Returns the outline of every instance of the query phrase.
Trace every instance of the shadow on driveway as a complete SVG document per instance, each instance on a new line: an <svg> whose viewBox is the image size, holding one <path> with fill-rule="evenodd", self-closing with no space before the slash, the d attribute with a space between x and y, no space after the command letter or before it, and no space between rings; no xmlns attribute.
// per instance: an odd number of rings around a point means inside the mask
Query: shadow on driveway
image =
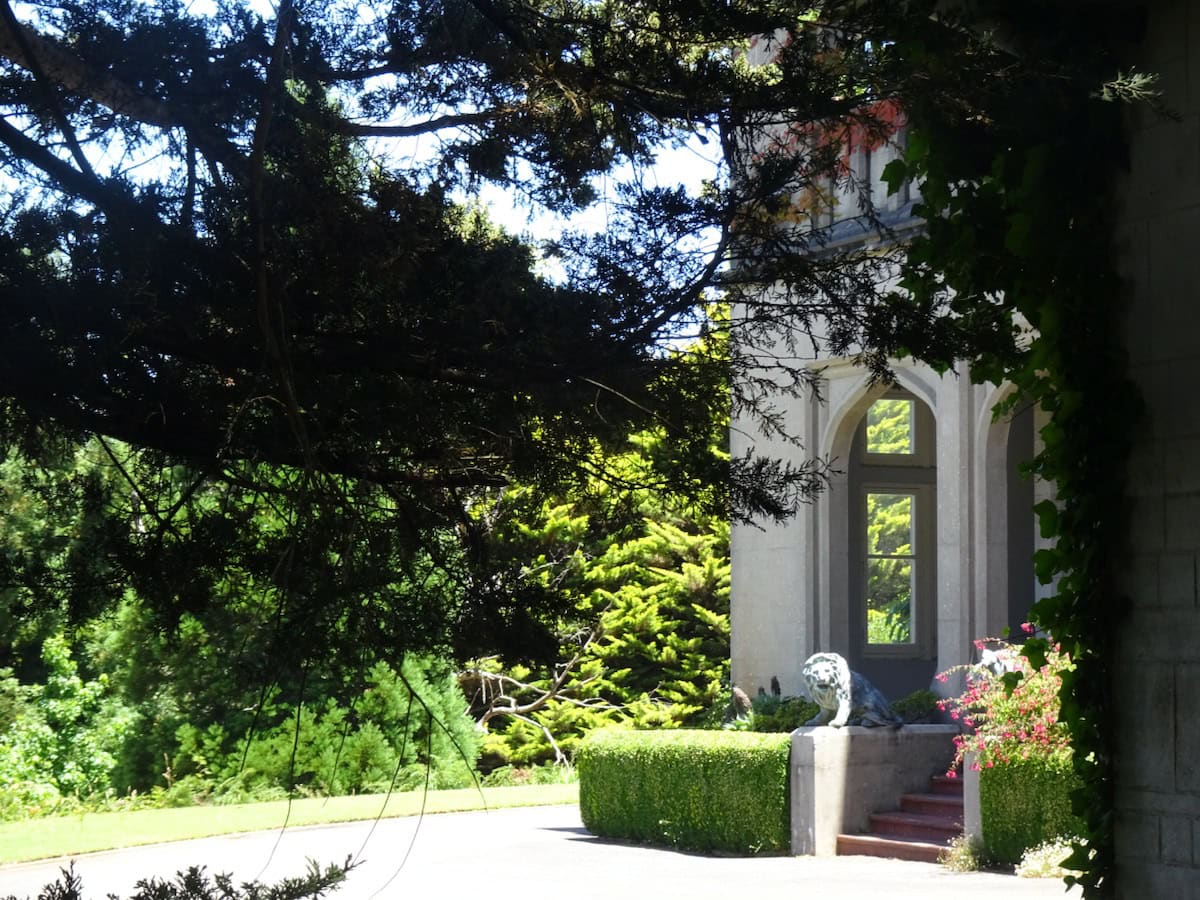
<svg viewBox="0 0 1200 900"><path fill-rule="evenodd" d="M1012 900L1065 897L1062 883L1055 880L1031 880L990 873L955 874L935 865L854 857L713 857L631 845L595 838L581 826L577 806L556 806L382 820L370 835L371 822L301 828L257 833L141 847L82 856L75 861L87 898L128 897L139 878L168 876L191 865L205 865L210 872L232 872L237 882L256 879L269 882L304 872L307 858L326 864L358 855L360 862L333 900L362 900L422 897L527 900L531 896L594 900L673 900L730 900L747 895L759 900L787 900L824 894L837 900ZM0 896L35 897L68 860L0 866Z"/></svg>

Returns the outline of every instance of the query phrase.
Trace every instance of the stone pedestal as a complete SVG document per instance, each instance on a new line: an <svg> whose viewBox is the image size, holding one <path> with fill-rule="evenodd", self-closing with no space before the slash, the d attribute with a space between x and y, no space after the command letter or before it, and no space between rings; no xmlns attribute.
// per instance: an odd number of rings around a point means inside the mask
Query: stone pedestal
<svg viewBox="0 0 1200 900"><path fill-rule="evenodd" d="M968 841L976 841L982 844L983 838L983 832L980 799L980 774L977 765L977 760L974 753L966 753L963 764L964 834Z"/></svg>
<svg viewBox="0 0 1200 900"><path fill-rule="evenodd" d="M838 833L863 833L868 829L870 813L895 808L902 793L927 792L930 776L944 773L954 756L953 737L960 729L951 725L915 725L898 728L832 727L803 727L792 733L791 762L791 839L793 855L835 856Z"/></svg>

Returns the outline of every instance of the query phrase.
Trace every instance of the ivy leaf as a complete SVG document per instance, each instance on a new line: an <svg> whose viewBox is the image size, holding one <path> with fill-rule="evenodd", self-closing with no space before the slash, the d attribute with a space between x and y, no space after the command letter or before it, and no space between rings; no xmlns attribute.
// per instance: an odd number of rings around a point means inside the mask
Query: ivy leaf
<svg viewBox="0 0 1200 900"><path fill-rule="evenodd" d="M896 194L908 179L908 167L904 160L898 158L891 161L884 167L881 173L882 180L887 184L889 196Z"/></svg>
<svg viewBox="0 0 1200 900"><path fill-rule="evenodd" d="M1009 217L1009 225L1005 237L1005 248L1016 257L1028 257L1033 247L1033 217L1028 213L1016 213Z"/></svg>
<svg viewBox="0 0 1200 900"><path fill-rule="evenodd" d="M1046 663L1049 646L1048 641L1044 638L1031 638L1022 646L1022 654L1029 660L1032 667L1036 670L1041 669Z"/></svg>
<svg viewBox="0 0 1200 900"><path fill-rule="evenodd" d="M1019 672L1008 672L1001 676L1001 681L1003 684L1007 695L1011 696L1023 679L1023 673Z"/></svg>
<svg viewBox="0 0 1200 900"><path fill-rule="evenodd" d="M905 158L909 163L918 162L928 157L930 146L927 135L914 128L909 130L907 137L907 144L905 152Z"/></svg>
<svg viewBox="0 0 1200 900"><path fill-rule="evenodd" d="M1037 550L1034 554L1034 563L1035 573L1040 584L1049 584L1057 572L1057 554L1052 550L1044 548Z"/></svg>
<svg viewBox="0 0 1200 900"><path fill-rule="evenodd" d="M1085 871L1090 863L1090 853L1086 845L1075 844L1071 853L1061 864L1063 868L1079 871ZM1072 876L1068 876L1068 884L1078 883L1078 879Z"/></svg>
<svg viewBox="0 0 1200 900"><path fill-rule="evenodd" d="M1047 499L1040 502L1034 506L1034 512L1038 519L1041 538L1051 538L1059 534L1059 510L1054 501Z"/></svg>

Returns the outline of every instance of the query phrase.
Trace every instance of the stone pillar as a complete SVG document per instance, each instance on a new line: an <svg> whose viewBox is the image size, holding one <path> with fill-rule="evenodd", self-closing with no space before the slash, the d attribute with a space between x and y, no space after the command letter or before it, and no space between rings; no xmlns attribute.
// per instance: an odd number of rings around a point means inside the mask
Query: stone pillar
<svg viewBox="0 0 1200 900"><path fill-rule="evenodd" d="M937 667L939 671L970 662L971 641L977 636L972 633L972 611L975 583L972 550L975 531L974 500L974 413L968 374L965 370L942 380L937 410L938 530L937 555L938 576Z"/></svg>

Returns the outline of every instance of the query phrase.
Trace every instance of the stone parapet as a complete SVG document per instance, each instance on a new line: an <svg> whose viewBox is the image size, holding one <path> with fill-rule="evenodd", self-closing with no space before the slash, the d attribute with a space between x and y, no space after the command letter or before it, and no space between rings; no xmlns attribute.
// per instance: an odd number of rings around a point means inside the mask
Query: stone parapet
<svg viewBox="0 0 1200 900"><path fill-rule="evenodd" d="M955 725L912 725L899 728L833 727L804 727L793 731L790 763L792 854L797 855L835 856L838 834L868 831L870 813L893 808L902 794L927 790L931 775L944 773L954 756L953 737L960 731Z"/></svg>

